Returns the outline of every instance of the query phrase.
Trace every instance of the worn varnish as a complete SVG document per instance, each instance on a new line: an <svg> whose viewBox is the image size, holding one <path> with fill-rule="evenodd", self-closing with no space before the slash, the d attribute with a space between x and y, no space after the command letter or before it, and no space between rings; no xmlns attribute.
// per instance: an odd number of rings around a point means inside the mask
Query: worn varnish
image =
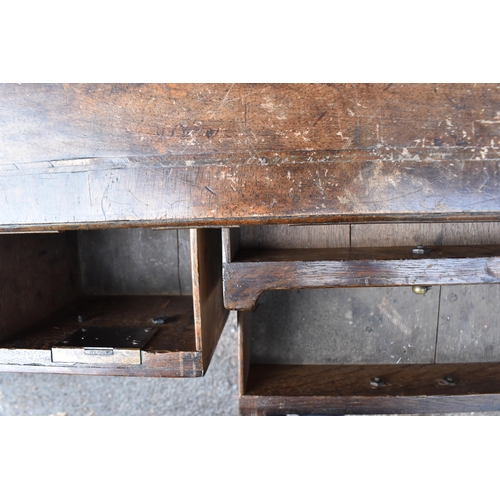
<svg viewBox="0 0 500 500"><path fill-rule="evenodd" d="M432 273L434 287L419 303L429 302L426 332L415 338L423 343L417 355L404 360L414 364L414 372L391 365L385 375L403 377L380 397L365 394L352 371L341 395L331 390L350 346L356 346L356 339L337 339L341 356L319 372L301 342L275 359L252 339L253 322L241 315L240 378L242 413L327 412L435 411L494 407L498 404L497 367L457 368L458 385L434 389L435 376L444 376L432 362L454 361L453 350L459 345L471 349L478 337L471 332L453 336L465 321L451 301L447 310L441 284L456 281L497 283L498 259L493 248L471 248L475 245L497 245L500 216L500 85L393 85L389 84L347 85L174 85L146 84L0 85L0 231L102 229L65 240L50 248L19 248L19 259L11 249L0 249L0 262L9 286L0 288L0 336L11 347L0 348L1 369L166 376L194 376L205 372L227 314L223 307L220 274L220 251L226 265L242 265L247 282L264 282L244 308L250 308L262 289L336 286L341 278L347 286L413 283L398 264L422 266L412 277L421 284ZM95 296L91 311L107 310L89 321L118 321L131 313L138 322L171 299L179 308L177 329L168 324L144 349L142 367L122 371L118 368L53 366L47 347L66 330L76 328L73 307L82 308L83 291ZM230 232L220 248L219 231L197 230L190 243L196 254L190 266L159 258L170 275L168 286L156 277L154 267L139 265L129 274L130 258L114 263L112 254L127 245L127 237L108 238L110 228L139 228L197 227L255 225ZM373 251L375 247L407 247L418 244L440 247L466 245L465 254L436 258L401 258L396 249ZM130 247L133 254L147 256L156 246L150 237ZM225 274L227 287L242 288L242 276ZM495 328L481 332L484 347L495 343ZM397 319L387 301L380 304L387 320ZM367 361L362 355L358 362L384 362L384 348ZM333 223L345 225L289 227L285 224ZM474 223L464 236L453 222ZM306 362L291 378L287 364ZM471 306L466 295L456 301L465 311ZM51 276L51 259L56 259L61 267ZM103 255L110 257L110 266L99 267ZM371 369L361 366L362 383ZM479 323L480 309L468 317ZM418 224L414 232L401 222ZM192 276L192 300L189 295L189 272ZM186 244L177 236L177 251ZM84 273L73 271L80 261ZM392 321L399 330L405 325Z"/></svg>
<svg viewBox="0 0 500 500"><path fill-rule="evenodd" d="M105 226L106 222L121 225L192 225L273 222L305 222L389 220L493 220L498 219L499 187L500 90L498 85L388 85L243 85L168 85L84 84L78 85L10 84L0 87L0 224L1 228Z"/></svg>

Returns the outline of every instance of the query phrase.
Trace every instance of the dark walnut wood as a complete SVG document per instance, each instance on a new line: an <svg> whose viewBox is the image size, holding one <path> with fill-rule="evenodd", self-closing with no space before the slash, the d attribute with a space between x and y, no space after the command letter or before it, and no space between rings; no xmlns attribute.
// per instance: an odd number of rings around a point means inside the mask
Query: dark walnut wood
<svg viewBox="0 0 500 500"><path fill-rule="evenodd" d="M39 372L87 374L180 377L200 376L204 373L203 366L202 352L196 350L195 335L195 323L193 313L193 299L189 296L154 296L124 297L83 297L0 344L0 371L35 371ZM159 330L142 350L142 365L118 366L101 366L97 363L79 364L56 363L51 360L51 348L82 327L152 327L151 319L160 315L168 315L169 319ZM78 323L77 316L82 315L85 319L84 323Z"/></svg>
<svg viewBox="0 0 500 500"><path fill-rule="evenodd" d="M239 313L240 371L240 413L254 415L277 415L290 414L319 415L401 413L454 413L500 409L497 314L494 308L499 292L499 284L473 286L456 284L480 278L488 280L499 271L486 272L488 264L467 271L469 265L485 259L497 259L500 240L499 223L424 223L401 224L369 224L334 226L259 226L224 229L225 269L241 265L241 290L237 291L238 280L229 285L239 293L244 293L247 280L262 281L267 286L280 278L283 289L301 279L301 287L316 285L320 289L331 279L326 272L321 275L321 266L333 265L338 280L354 283L358 277L365 278L355 285L361 288L275 291L262 295L254 312ZM415 271L430 277L436 271L439 280L457 278L453 286L433 286L425 296L414 295L409 288L367 288L364 279L378 281L381 287L385 280L413 279ZM299 278L294 271L270 274L270 268L287 265L306 266ZM409 250L420 243L432 249L429 254L414 255ZM257 271L251 267L261 263L268 271L256 276ZM382 387L373 387L370 383L375 376L383 380Z"/></svg>
<svg viewBox="0 0 500 500"><path fill-rule="evenodd" d="M462 363L460 364L327 366L319 365L251 365L245 391L240 397L240 413L244 415L284 415L289 414L322 415L404 413L435 413L477 411L500 411L500 363Z"/></svg>
<svg viewBox="0 0 500 500"><path fill-rule="evenodd" d="M500 245L468 246L430 247L430 253L421 255L412 253L412 247L374 248L304 249L274 249L242 250L236 256L233 262L224 263L223 271L225 308L247 311L255 307L258 297L267 290L337 287L421 286L466 284L500 283Z"/></svg>
<svg viewBox="0 0 500 500"><path fill-rule="evenodd" d="M219 84L215 85L39 84L25 85L7 84L0 86L0 193L0 226L3 230L21 228L68 228L126 226L232 225L241 223L406 220L499 220L499 178L500 96L499 85L467 85L461 84L271 85Z"/></svg>
<svg viewBox="0 0 500 500"><path fill-rule="evenodd" d="M222 287L222 245L220 228L204 228L185 231L155 231L144 229L124 229L81 233L4 235L0 235L0 261L6 286L0 289L0 371L10 371L164 377L197 377L205 374L229 312L223 308ZM99 365L99 359L89 355L88 362L72 364L53 361L51 348L81 328L154 327L153 318L167 316L167 321L141 351L142 363L137 365Z"/></svg>
<svg viewBox="0 0 500 500"><path fill-rule="evenodd" d="M204 229L191 230L191 246L192 252L191 256L193 279L193 289L197 291L193 298L193 303L196 332L196 349L203 352L203 371L207 370L218 341L227 319L228 313L223 304L222 265L222 244L221 231L217 229Z"/></svg>

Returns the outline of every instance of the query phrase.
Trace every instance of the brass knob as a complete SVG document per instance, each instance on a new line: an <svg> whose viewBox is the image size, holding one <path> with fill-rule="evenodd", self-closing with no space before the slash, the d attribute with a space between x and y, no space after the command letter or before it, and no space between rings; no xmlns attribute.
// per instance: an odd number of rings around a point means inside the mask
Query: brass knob
<svg viewBox="0 0 500 500"><path fill-rule="evenodd" d="M412 287L412 291L416 294L423 295L427 293L427 291L431 288L428 286L415 285L413 286Z"/></svg>

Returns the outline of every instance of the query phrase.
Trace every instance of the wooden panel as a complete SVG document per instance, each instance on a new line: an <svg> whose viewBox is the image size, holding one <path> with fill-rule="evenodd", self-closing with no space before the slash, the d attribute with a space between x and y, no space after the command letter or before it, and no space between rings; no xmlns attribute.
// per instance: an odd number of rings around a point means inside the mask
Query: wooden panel
<svg viewBox="0 0 500 500"><path fill-rule="evenodd" d="M238 252L240 247L241 239L241 231L239 227L233 228L222 228L222 255L223 263L227 263L232 261Z"/></svg>
<svg viewBox="0 0 500 500"><path fill-rule="evenodd" d="M179 270L180 292L181 295L193 295L191 270L190 237L190 230L176 230L178 241L178 262Z"/></svg>
<svg viewBox="0 0 500 500"><path fill-rule="evenodd" d="M442 288L436 362L461 362L494 361L500 360L500 349L498 341L500 337L500 310L494 305L499 303L500 289L499 285L486 285L482 286L459 286ZM443 241L447 244L479 244L486 245L500 242L500 225L496 223L463 223L461 224L443 224Z"/></svg>
<svg viewBox="0 0 500 500"><path fill-rule="evenodd" d="M442 240L444 245L477 245L500 244L500 223L450 223L446 224L443 224L443 236Z"/></svg>
<svg viewBox="0 0 500 500"><path fill-rule="evenodd" d="M341 398L326 396L294 396L290 397L256 396L243 396L239 398L239 414L247 416L282 416L286 415L337 416L358 414L369 415L391 414L422 415L451 414L464 413L468 415L475 412L496 412L500 410L500 394L473 394L460 396L414 396L386 398Z"/></svg>
<svg viewBox="0 0 500 500"><path fill-rule="evenodd" d="M0 89L0 119L3 144L0 159L2 163L24 163L46 160L113 156L179 154L184 152L210 154L225 151L256 157L262 153L301 150L342 150L396 146L406 149L409 156L442 148L469 146L491 148L492 143L500 134L500 121L498 115L499 85L429 84L343 84L339 85L273 84L5 84ZM481 149L476 149L476 156L481 157Z"/></svg>
<svg viewBox="0 0 500 500"><path fill-rule="evenodd" d="M453 362L461 362L496 361L500 360L500 310L497 306L500 302L500 285L467 286L442 287L436 362L442 363Z"/></svg>
<svg viewBox="0 0 500 500"><path fill-rule="evenodd" d="M351 243L352 247L380 247L420 245L442 245L443 235L443 224L439 223L413 223L399 224L395 223L393 224L353 224L351 227Z"/></svg>
<svg viewBox="0 0 500 500"><path fill-rule="evenodd" d="M496 308L491 306L497 302L498 285L463 286L443 287L440 296L440 310L436 358L436 362L465 362L496 361L500 360L500 351L497 346L498 332L497 325L500 321L497 317ZM352 226L352 246L364 246L370 244L374 246L383 246L391 244L461 245L479 245L498 244L500 240L500 223L437 223L435 224L372 224Z"/></svg>
<svg viewBox="0 0 500 500"><path fill-rule="evenodd" d="M334 366L268 365L251 365L246 394L240 397L240 413L245 414L357 414L402 413L433 413L475 411L491 411L500 409L500 365L496 363L409 365L402 366L388 365ZM385 382L382 387L373 388L370 383L375 376ZM448 376L452 379L452 384L443 382Z"/></svg>
<svg viewBox="0 0 500 500"><path fill-rule="evenodd" d="M221 333L224 327L228 313L223 304L222 277L222 238L220 229L191 229L192 264L193 276L193 303L195 319L196 337L196 351L203 351L203 361L204 369L207 369Z"/></svg>
<svg viewBox="0 0 500 500"><path fill-rule="evenodd" d="M182 249L177 231L153 231L149 229L138 228L136 229L123 229L80 231L78 235L83 291L86 294L115 295L176 295L188 292L191 287L187 288L185 283L191 281L190 271L189 242L185 241Z"/></svg>
<svg viewBox="0 0 500 500"><path fill-rule="evenodd" d="M271 225L260 225L256 226L241 226L241 247L248 249L262 248L271 249L304 248L304 249L317 248L324 248L347 247L350 245L350 229L348 225L313 225L309 226Z"/></svg>
<svg viewBox="0 0 500 500"><path fill-rule="evenodd" d="M68 305L40 322L36 323L2 343L0 347L0 371L35 371L57 373L178 377L202 376L203 372L201 355L196 353L195 333L192 298L188 296L146 296L130 297L84 297ZM51 347L82 327L152 326L152 318L166 314L169 318L144 348L142 355L142 365L134 365L126 367L100 367L96 365L70 365L62 363L51 363ZM82 315L85 319L84 323L78 322L77 315Z"/></svg>
<svg viewBox="0 0 500 500"><path fill-rule="evenodd" d="M235 262L224 264L224 295L225 305L227 309L252 310L260 294L268 290L335 287L373 287L396 286L495 283L500 282L500 247L496 245L484 246L431 247L431 253L422 255L413 255L409 247L400 247L377 249L332 249L290 250L261 250L241 252L242 258Z"/></svg>
<svg viewBox="0 0 500 500"><path fill-rule="evenodd" d="M498 115L500 92L499 85L382 85L244 85L135 85L115 84L49 85L11 85L0 86L0 193L0 226L4 229L35 227L83 228L116 225L234 224L268 222L306 222L400 220L498 220L498 193L500 120Z"/></svg>
<svg viewBox="0 0 500 500"><path fill-rule="evenodd" d="M53 312L75 298L79 288L78 261L75 242L71 234L35 234L31 235L4 235L0 237L0 339L4 339L21 329Z"/></svg>
<svg viewBox="0 0 500 500"><path fill-rule="evenodd" d="M353 247L372 247L416 245L420 244L427 245L465 245L500 244L500 223L465 223L437 223L375 224L353 224L351 231L351 243Z"/></svg>
<svg viewBox="0 0 500 500"><path fill-rule="evenodd" d="M91 227L104 227L110 221L114 226L133 227L147 222L152 226L209 225L230 225L250 223L307 223L391 220L498 220L498 161L463 161L459 171L447 161L420 162L414 167L411 161L392 162L369 158L362 160L348 158L355 153L345 153L342 160L318 158L319 165L314 167L320 178L331 178L319 187L305 158L269 159L277 164L270 170L261 164L249 165L245 157L215 160L206 166L207 159L155 157L123 160L104 160L86 159L61 163L53 161L51 166L37 164L24 171L9 167L0 174L0 189L3 193L0 208L0 226L10 231L17 227L69 229ZM28 197L34 202L28 206L22 202ZM227 184L231 178L235 184Z"/></svg>
<svg viewBox="0 0 500 500"><path fill-rule="evenodd" d="M425 296L417 296L408 288L386 288L382 289L355 289L303 290L267 292L260 297L256 310L250 314L252 343L251 350L252 363L326 364L393 363L432 363L434 356L439 290L431 289Z"/></svg>
<svg viewBox="0 0 500 500"><path fill-rule="evenodd" d="M251 313L238 313L238 326L237 324L238 332L238 346L239 350L238 355L239 362L238 371L238 378L239 394L244 394L246 391L246 386L250 367L251 355Z"/></svg>

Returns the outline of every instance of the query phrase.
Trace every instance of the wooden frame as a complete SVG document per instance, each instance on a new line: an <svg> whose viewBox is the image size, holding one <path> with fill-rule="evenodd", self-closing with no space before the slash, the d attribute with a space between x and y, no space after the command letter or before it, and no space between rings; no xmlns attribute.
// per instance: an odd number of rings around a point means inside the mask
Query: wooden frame
<svg viewBox="0 0 500 500"><path fill-rule="evenodd" d="M222 305L220 229L190 229L190 268L183 273L192 281L192 294L180 296L160 294L147 283L139 285L143 291L139 297L134 291L142 279L139 271L123 295L110 284L110 275L101 280L101 274L128 250L119 243L114 245L112 229L105 232L106 242L113 242L105 251L112 254L96 275L87 276L80 268L84 261L74 233L6 235L0 237L0 261L6 277L0 296L0 308L2 312L0 355L0 371L19 371L167 377L187 377L202 376L206 371L227 317L227 312ZM70 334L83 327L153 327L152 319L166 314L168 320L141 351L142 364L126 366L100 365L98 360L82 364L52 362L51 348ZM98 265L103 253L98 248L93 260L86 260L86 265ZM178 277L173 284L161 283L164 278L157 280L162 288L176 287ZM158 259L162 258L162 247Z"/></svg>
<svg viewBox="0 0 500 500"><path fill-rule="evenodd" d="M312 227L283 229L263 226L262 230L241 228L223 229L224 289L226 307L238 310L240 377L240 414L248 415L321 414L439 413L500 410L500 362L476 363L431 363L413 362L409 364L289 364L251 362L252 340L256 335L251 330L250 311L255 308L257 298L263 291L332 287L383 287L423 285L500 284L500 275L496 269L499 249L498 245L425 246L422 253L412 254L412 247L318 248L325 245L324 234L337 230L337 242L332 238L331 244L351 244L342 235L347 231L352 236L352 229L317 227L315 239L311 236L315 231ZM468 234L468 242L492 241L491 235L499 232L490 233L490 227L462 228L457 224L452 232L456 241ZM430 238L435 227L429 226L425 230ZM388 231L387 225L378 227L382 234ZM368 227L366 232L369 240L372 228Z"/></svg>

